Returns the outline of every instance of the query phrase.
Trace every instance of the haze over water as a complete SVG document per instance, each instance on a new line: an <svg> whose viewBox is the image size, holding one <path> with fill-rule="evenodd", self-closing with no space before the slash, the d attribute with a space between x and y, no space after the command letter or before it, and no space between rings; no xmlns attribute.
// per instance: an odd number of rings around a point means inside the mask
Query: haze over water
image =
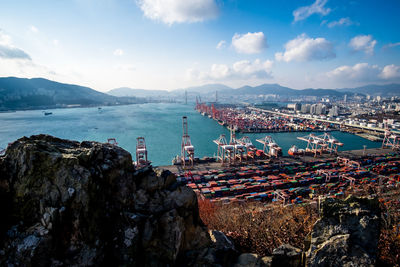
<svg viewBox="0 0 400 267"><path fill-rule="evenodd" d="M41 133L53 135L57 137L81 141L86 140L92 140L102 142L107 142L107 138L115 138L121 147L130 152L135 161L136 137L144 136L146 140L149 156L154 166L171 164L172 157L180 153L180 148L182 133L182 116L188 116L189 132L192 142L195 147L195 153L197 157L212 156L216 153L217 146L211 141L218 138L220 134L225 133L229 142L229 131L215 121L196 112L193 104L161 104L146 104L119 106L102 107L102 109L94 108L53 109L53 115L45 116L42 110L19 111L12 113L0 113L0 147L6 147L8 143L13 141L23 136L28 136ZM379 142L372 142L351 134L335 131L332 135L345 144L342 150L362 149L364 144L369 148L381 147ZM294 143L301 148L305 147L306 143L295 138L299 136L304 136L309 133L274 133L270 134L283 149L283 153L287 155L287 151ZM256 146L261 149L262 145L256 142L256 138L263 138L266 134L247 134ZM238 137L243 136L238 133Z"/></svg>

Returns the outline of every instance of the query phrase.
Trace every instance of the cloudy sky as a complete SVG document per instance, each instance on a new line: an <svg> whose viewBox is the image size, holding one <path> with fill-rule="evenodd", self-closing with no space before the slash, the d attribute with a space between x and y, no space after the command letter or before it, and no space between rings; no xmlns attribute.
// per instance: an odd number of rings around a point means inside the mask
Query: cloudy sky
<svg viewBox="0 0 400 267"><path fill-rule="evenodd" d="M84 85L102 91L124 86L147 89L172 89L211 83L221 83L234 87L267 83L276 83L294 88L327 88L350 87L373 83L387 83L400 82L400 1L396 0L285 0L275 1L253 0L41 0L0 0L0 76L33 77L43 77L58 81Z"/></svg>

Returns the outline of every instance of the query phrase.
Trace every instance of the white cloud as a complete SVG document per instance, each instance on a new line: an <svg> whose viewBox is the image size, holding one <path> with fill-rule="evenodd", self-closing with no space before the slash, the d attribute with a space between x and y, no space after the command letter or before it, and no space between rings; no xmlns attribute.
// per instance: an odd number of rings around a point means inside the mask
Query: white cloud
<svg viewBox="0 0 400 267"><path fill-rule="evenodd" d="M330 13L331 9L330 8L326 8L324 7L327 2L327 0L316 0L312 5L308 6L304 6L299 8L294 11L293 10L294 22L296 22L302 20L303 20L314 14L319 14L323 16L324 16Z"/></svg>
<svg viewBox="0 0 400 267"><path fill-rule="evenodd" d="M399 66L392 64L390 65L386 65L383 69L379 76L383 79L393 79L400 78L400 66Z"/></svg>
<svg viewBox="0 0 400 267"><path fill-rule="evenodd" d="M12 44L12 41L10 36L6 34L0 29L0 58L7 59L32 60L31 59L31 58L27 53L20 49L16 47Z"/></svg>
<svg viewBox="0 0 400 267"><path fill-rule="evenodd" d="M371 35L359 35L353 38L352 38L349 44L350 47L355 51L362 51L366 53L367 54L373 54L375 45L376 45L377 41L373 39Z"/></svg>
<svg viewBox="0 0 400 267"><path fill-rule="evenodd" d="M222 49L226 47L226 41L225 40L221 40L217 45L216 48L218 49Z"/></svg>
<svg viewBox="0 0 400 267"><path fill-rule="evenodd" d="M324 38L310 38L304 33L294 38L296 39L291 40L285 44L285 52L280 52L275 54L276 60L288 62L293 61L302 61L321 60L328 59L336 57L332 43Z"/></svg>
<svg viewBox="0 0 400 267"><path fill-rule="evenodd" d="M29 78L36 77L42 77L51 79L55 79L55 77L61 77L50 69L44 66L39 65L32 61L31 57L24 51L14 46L12 42L12 38L0 29L0 77L9 76L25 77Z"/></svg>
<svg viewBox="0 0 400 267"><path fill-rule="evenodd" d="M330 79L335 82L339 83L352 82L360 83L373 82L381 82L391 80L400 80L400 66L395 65L393 64L384 66L383 68L376 65L370 65L367 63L358 63L352 66L344 65L326 73L322 78L324 79L326 78Z"/></svg>
<svg viewBox="0 0 400 267"><path fill-rule="evenodd" d="M359 23L355 22L353 22L350 18L346 17L347 18L342 18L337 21L333 21L327 24L328 27L331 28L338 26L346 26L355 25L359 25Z"/></svg>
<svg viewBox="0 0 400 267"><path fill-rule="evenodd" d="M263 32L259 32L251 33L250 32L246 34L235 34L232 38L232 45L236 51L236 52L246 54L256 54L262 52L263 49L266 48L267 44L266 43L266 39Z"/></svg>
<svg viewBox="0 0 400 267"><path fill-rule="evenodd" d="M259 59L253 60L255 61L244 60L233 63L231 67L225 64L213 64L209 71L201 71L192 68L187 70L186 73L188 79L191 80L213 81L245 79L254 79L271 78L271 70L274 62L270 60L262 61Z"/></svg>
<svg viewBox="0 0 400 267"><path fill-rule="evenodd" d="M33 33L37 33L39 31L38 28L32 25L29 27L30 29Z"/></svg>
<svg viewBox="0 0 400 267"><path fill-rule="evenodd" d="M248 75L251 76L261 77L266 76L270 76L270 72L272 68L273 64L273 61L269 60L267 60L263 62L261 60L257 59L256 60L252 62L248 60L244 60L236 62L233 64L232 68L235 73L246 76Z"/></svg>
<svg viewBox="0 0 400 267"><path fill-rule="evenodd" d="M121 49L118 49L114 50L113 54L116 56L120 56L124 55L124 51Z"/></svg>
<svg viewBox="0 0 400 267"><path fill-rule="evenodd" d="M131 72L136 70L135 66L131 64L117 64L119 65L114 65L114 69L118 70L119 71Z"/></svg>
<svg viewBox="0 0 400 267"><path fill-rule="evenodd" d="M398 43L390 43L386 45L383 47L384 49L391 48L395 47L400 46L400 42L396 42Z"/></svg>
<svg viewBox="0 0 400 267"><path fill-rule="evenodd" d="M59 44L59 40L55 39L53 41L53 45L58 46Z"/></svg>
<svg viewBox="0 0 400 267"><path fill-rule="evenodd" d="M190 0L192 1L184 0L138 0L137 3L143 12L145 16L153 20L160 21L166 24L171 25L174 23L193 22L200 22L209 19L215 18L218 14L218 7L215 0Z"/></svg>
<svg viewBox="0 0 400 267"><path fill-rule="evenodd" d="M54 79L59 76L55 72L46 67L37 64L30 60L24 60L6 59L0 58L0 76L4 77L7 76L25 77L28 78L41 77L45 78Z"/></svg>
<svg viewBox="0 0 400 267"><path fill-rule="evenodd" d="M373 81L377 79L375 78L379 75L380 71L379 67L376 65L370 65L367 63L358 63L353 66L346 66L348 65L341 66L327 73L327 77L337 80L348 81Z"/></svg>

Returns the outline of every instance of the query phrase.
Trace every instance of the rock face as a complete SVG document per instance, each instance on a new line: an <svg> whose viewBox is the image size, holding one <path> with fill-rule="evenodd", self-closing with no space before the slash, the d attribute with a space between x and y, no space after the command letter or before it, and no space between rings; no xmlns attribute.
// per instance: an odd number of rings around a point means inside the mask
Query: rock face
<svg viewBox="0 0 400 267"><path fill-rule="evenodd" d="M311 241L310 248L307 254L307 266L373 266L376 261L377 246L380 232L380 211L377 199L360 198L350 197L348 199L336 201L325 201L323 205L323 212L322 217L314 226L311 235Z"/></svg>
<svg viewBox="0 0 400 267"><path fill-rule="evenodd" d="M289 244L284 244L273 250L272 266L302 266L302 251L299 249L294 247Z"/></svg>
<svg viewBox="0 0 400 267"><path fill-rule="evenodd" d="M172 265L189 251L206 247L211 243L207 230L202 224L198 214L197 199L193 191L187 187L178 185L173 174L169 172L155 172L150 168L139 172L134 170L130 153L118 147L94 142L75 142L44 135L20 138L9 146L5 156L0 157L0 252L0 265L32 266L101 265L112 266L121 265L140 266L149 265L153 266Z"/></svg>

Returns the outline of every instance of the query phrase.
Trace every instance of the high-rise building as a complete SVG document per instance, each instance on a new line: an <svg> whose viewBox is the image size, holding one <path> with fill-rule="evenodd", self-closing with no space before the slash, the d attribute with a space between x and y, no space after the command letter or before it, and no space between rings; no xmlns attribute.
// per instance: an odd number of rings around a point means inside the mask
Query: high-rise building
<svg viewBox="0 0 400 267"><path fill-rule="evenodd" d="M335 117L339 115L339 110L338 106L333 106L329 111L328 116L333 117Z"/></svg>
<svg viewBox="0 0 400 267"><path fill-rule="evenodd" d="M310 108L310 114L316 114L316 110L317 104L312 104Z"/></svg>
<svg viewBox="0 0 400 267"><path fill-rule="evenodd" d="M326 114L326 106L324 104L318 103L320 104L316 104L315 109L315 114L320 115Z"/></svg>
<svg viewBox="0 0 400 267"><path fill-rule="evenodd" d="M311 105L309 104L302 104L301 107L301 112L304 113L310 113L310 111Z"/></svg>

